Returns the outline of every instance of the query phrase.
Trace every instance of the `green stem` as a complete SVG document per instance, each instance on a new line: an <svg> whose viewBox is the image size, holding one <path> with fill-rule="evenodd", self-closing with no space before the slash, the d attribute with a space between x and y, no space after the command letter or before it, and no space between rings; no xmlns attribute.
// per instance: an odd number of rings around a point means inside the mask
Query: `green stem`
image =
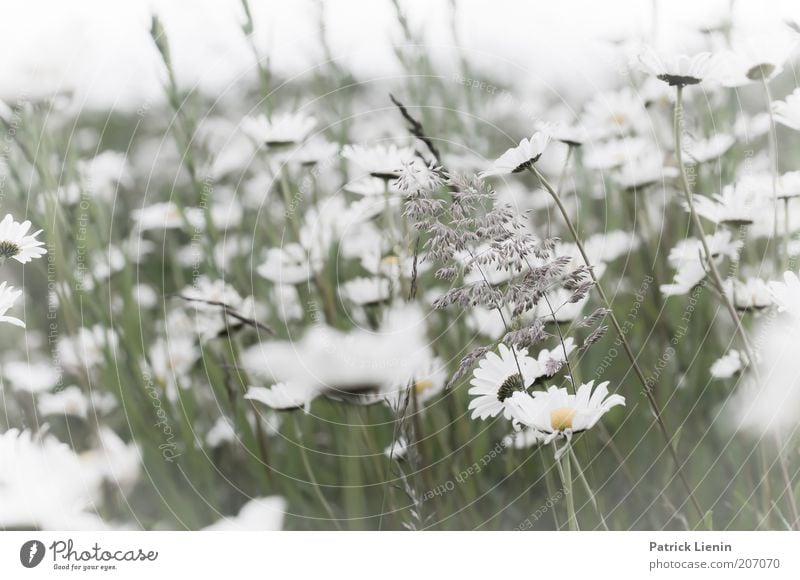
<svg viewBox="0 0 800 580"><path fill-rule="evenodd" d="M682 119L682 85L677 85L674 118L674 124L676 159L680 173L683 190L696 232L701 242L709 272L724 304L732 319L756 378L760 384L760 379L756 363L756 356L743 325L729 294L725 292L722 279L706 240L703 227L694 205L693 198L682 157L681 129ZM778 447L778 457L793 519L792 525L796 527L800 519L791 481L788 475L788 470L782 453L779 439L776 434L776 443ZM765 81L765 89L770 93ZM775 176L773 172L773 181Z"/></svg>
<svg viewBox="0 0 800 580"><path fill-rule="evenodd" d="M566 497L566 502L568 517L568 523L570 531L580 531L575 510L571 472L568 450L564 450L561 458L556 460L556 464L562 483L563 490ZM564 445L570 445L567 441Z"/></svg>
<svg viewBox="0 0 800 580"><path fill-rule="evenodd" d="M688 497L701 519L704 517L704 512L695 498L691 487L683 472L682 463L673 442L673 437L670 433L663 418L662 413L651 387L648 383L622 328L613 311L609 300L594 272L583 244L557 192L545 177L535 167L531 165L531 169L554 200L587 267L600 297L617 334L633 370L642 386L647 400L655 417L658 428L665 440L667 449L675 465L675 472L684 487Z"/></svg>
<svg viewBox="0 0 800 580"><path fill-rule="evenodd" d="M609 529L603 515L596 500L596 496L588 482L581 467L574 449L571 446L567 454L571 457L576 469L579 478L600 520L602 526L607 532Z"/></svg>

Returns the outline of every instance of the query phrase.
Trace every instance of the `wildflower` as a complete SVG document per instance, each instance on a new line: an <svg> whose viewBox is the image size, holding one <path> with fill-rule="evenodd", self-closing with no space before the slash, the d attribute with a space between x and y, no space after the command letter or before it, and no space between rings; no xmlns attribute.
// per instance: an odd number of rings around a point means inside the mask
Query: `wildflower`
<svg viewBox="0 0 800 580"><path fill-rule="evenodd" d="M737 350L733 349L718 359L711 365L710 372L711 376L716 379L727 379L732 377L741 371L745 366L745 360L744 355Z"/></svg>
<svg viewBox="0 0 800 580"><path fill-rule="evenodd" d="M683 148L683 152L686 157L685 162L688 164L702 164L719 158L732 148L735 143L734 137L728 134L722 133L718 133L706 139L686 139Z"/></svg>
<svg viewBox="0 0 800 580"><path fill-rule="evenodd" d="M684 55L672 55L668 56L660 55L651 47L645 47L638 57L638 65L645 72L654 76L672 86L685 86L698 84L715 73L717 60L711 53L705 52L692 56Z"/></svg>
<svg viewBox="0 0 800 580"><path fill-rule="evenodd" d="M594 389L594 380L580 386L575 394L569 394L566 388L551 387L546 391L537 391L532 394L521 392L514 392L509 403L510 415L514 420L545 435L543 442L547 444L563 436L569 443L573 434L591 429L613 406L625 405L625 398L617 394L608 395L608 381L602 382ZM566 446L559 451L565 451Z"/></svg>
<svg viewBox="0 0 800 580"><path fill-rule="evenodd" d="M210 448L217 448L226 443L234 442L236 438L236 433L234 428L228 420L224 417L220 416L206 434L205 441Z"/></svg>
<svg viewBox="0 0 800 580"><path fill-rule="evenodd" d="M295 150L287 159L299 163L304 166L312 166L335 157L339 152L339 145L335 143L331 143L321 138L319 139L312 139L305 143Z"/></svg>
<svg viewBox="0 0 800 580"><path fill-rule="evenodd" d="M256 268L257 273L264 278L276 283L294 285L307 281L312 275L314 270L306 252L299 244L291 243L279 248L271 248L267 250L265 261Z"/></svg>
<svg viewBox="0 0 800 580"><path fill-rule="evenodd" d="M758 216L760 210L765 210L766 198L753 188L731 185L726 185L720 194L713 194L711 198L698 195L694 196L694 204L697 214L717 224L726 224L734 227L753 224ZM684 207L688 210L688 205L684 202Z"/></svg>
<svg viewBox="0 0 800 580"><path fill-rule="evenodd" d="M395 179L400 175L403 165L412 161L415 154L412 147L398 147L394 144L387 145L379 144L369 147L358 145L346 145L342 150L342 156L360 168L364 174L387 181Z"/></svg>
<svg viewBox="0 0 800 580"><path fill-rule="evenodd" d="M58 340L57 350L61 362L65 368L79 373L83 373L100 365L106 361L106 349L114 351L118 344L118 337L112 329L97 324L90 328L81 327L76 336L63 336Z"/></svg>
<svg viewBox="0 0 800 580"><path fill-rule="evenodd" d="M5 377L12 385L15 390L35 394L45 392L56 386L59 382L61 378L61 372L51 364L46 362L16 361L12 361L3 364L2 370Z"/></svg>
<svg viewBox="0 0 800 580"><path fill-rule="evenodd" d="M385 301L390 297L390 287L389 280L382 278L374 278L358 277L343 284L340 288L340 295L354 304L361 305L374 304Z"/></svg>
<svg viewBox="0 0 800 580"><path fill-rule="evenodd" d="M530 139L524 138L518 146L509 149L500 157L495 161L490 169L480 172L479 177L484 178L490 176L517 173L529 168L540 158L550 141L550 136L543 132L537 132L532 135Z"/></svg>
<svg viewBox="0 0 800 580"><path fill-rule="evenodd" d="M776 101L771 104L775 117L776 121L794 130L800 130L800 88L796 88L793 92L786 97L784 101Z"/></svg>
<svg viewBox="0 0 800 580"><path fill-rule="evenodd" d="M794 272L788 271L784 273L784 282L770 282L769 287L774 301L780 312L786 312L796 319L800 320L800 280Z"/></svg>
<svg viewBox="0 0 800 580"><path fill-rule="evenodd" d="M43 416L54 415L69 415L81 418L86 419L89 406L89 401L79 387L73 385L65 388L55 393L44 393L39 396L37 402L39 411Z"/></svg>
<svg viewBox="0 0 800 580"><path fill-rule="evenodd" d="M584 161L587 169L604 170L616 168L628 164L638 164L639 160L652 154L652 143L640 138L615 139L604 143L592 143L586 152Z"/></svg>
<svg viewBox="0 0 800 580"><path fill-rule="evenodd" d="M736 309L742 311L758 311L763 310L773 305L773 301L769 286L765 281L760 278L749 278L744 281L733 279L728 279L723 282L724 292L730 296Z"/></svg>
<svg viewBox="0 0 800 580"><path fill-rule="evenodd" d="M5 467L0 473L0 528L33 528L43 530L88 530L106 528L104 523L91 509L101 498L101 474L96 470L87 468L75 452L52 436L37 437L29 431L10 430L0 434L0 462Z"/></svg>
<svg viewBox="0 0 800 580"><path fill-rule="evenodd" d="M543 372L539 365L537 360L528 356L527 349L514 350L501 343L498 347L499 355L493 352L488 352L478 364L478 368L473 371L473 377L470 383L473 387L467 392L474 397L468 406L472 411L472 418L485 419L489 417L494 417L503 412L506 418L510 418L506 401L517 391L525 391Z"/></svg>
<svg viewBox="0 0 800 580"><path fill-rule="evenodd" d="M184 218L183 213L177 205L173 202L160 202L133 211L132 216L137 225L137 229L139 233L150 230L167 229L176 229L181 228L184 224Z"/></svg>
<svg viewBox="0 0 800 580"><path fill-rule="evenodd" d="M241 124L242 130L255 141L268 147L279 147L297 144L302 142L317 124L316 118L300 113L293 113L288 112L277 114L268 119L263 113L255 117L246 117Z"/></svg>
<svg viewBox="0 0 800 580"><path fill-rule="evenodd" d="M132 187L133 179L125 153L108 150L100 153L89 160L82 160L78 162L78 169L83 186L98 198L105 200L112 200L119 187Z"/></svg>
<svg viewBox="0 0 800 580"><path fill-rule="evenodd" d="M204 528L205 531L278 531L282 529L284 516L286 508L286 502L280 495L251 499L243 506L235 517L224 517L215 523Z"/></svg>
<svg viewBox="0 0 800 580"><path fill-rule="evenodd" d="M47 253L44 247L44 242L36 239L42 230L27 234L31 226L31 222L27 220L21 223L15 221L11 214L7 214L0 223L0 263L12 258L24 264Z"/></svg>
<svg viewBox="0 0 800 580"><path fill-rule="evenodd" d="M0 323L5 322L20 327L25 328L25 323L21 320L15 317L4 315L15 303L22 294L22 290L14 290L14 287L10 286L6 286L7 282L2 282L0 285Z"/></svg>
<svg viewBox="0 0 800 580"><path fill-rule="evenodd" d="M651 125L644 103L640 96L628 87L616 92L599 93L588 102L584 108L583 120L585 124L594 135L600 135L620 137L636 132L644 133Z"/></svg>
<svg viewBox="0 0 800 580"><path fill-rule="evenodd" d="M755 81L768 81L780 74L796 43L795 38L789 32L777 31L752 35L745 37L741 36L734 38L731 50L721 54L723 68L721 77L725 85L731 87L739 87Z"/></svg>
<svg viewBox="0 0 800 580"><path fill-rule="evenodd" d="M541 122L536 125L537 130L546 134L551 140L560 142L570 146L577 147L582 145L592 138L592 133L584 127L580 125L571 125L560 122Z"/></svg>
<svg viewBox="0 0 800 580"><path fill-rule="evenodd" d="M639 157L626 162L614 173L614 179L623 189L630 190L637 189L660 183L677 176L678 172L677 168L665 166L660 153L655 151L646 153Z"/></svg>
<svg viewBox="0 0 800 580"><path fill-rule="evenodd" d="M708 266L701 241L695 238L689 238L678 243L670 252L668 260L676 271L673 283L661 286L661 291L665 296L686 294L703 281L707 274ZM732 240L732 233L727 230L720 230L711 235L706 235L706 242L714 260L719 263L726 256L733 260L737 259L742 244L741 240Z"/></svg>
<svg viewBox="0 0 800 580"><path fill-rule="evenodd" d="M318 385L311 383L278 382L268 388L257 386L249 386L244 397L250 400L256 401L276 410L289 410L303 408L308 412L311 402L323 392Z"/></svg>
<svg viewBox="0 0 800 580"><path fill-rule="evenodd" d="M205 276L201 276L195 280L194 284L185 288L181 293L181 297L188 301L188 306L194 310L194 322L195 330L202 340L211 340L232 327L240 326L241 321L233 318L229 319L228 312L232 311L242 315L248 315L253 306L253 299L243 299L240 295L231 285L220 279L212 280Z"/></svg>
<svg viewBox="0 0 800 580"><path fill-rule="evenodd" d="M130 492L138 479L141 469L141 453L135 442L125 443L118 434L106 425L100 425L97 431L97 441L95 447L80 454L80 458L85 469L96 473L108 484L124 493Z"/></svg>

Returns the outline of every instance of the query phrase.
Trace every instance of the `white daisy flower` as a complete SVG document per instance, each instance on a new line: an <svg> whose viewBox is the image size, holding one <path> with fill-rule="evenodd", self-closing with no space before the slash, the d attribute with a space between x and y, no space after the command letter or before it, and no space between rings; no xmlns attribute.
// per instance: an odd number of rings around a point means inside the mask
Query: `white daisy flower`
<svg viewBox="0 0 800 580"><path fill-rule="evenodd" d="M130 188L133 184L133 179L126 155L121 152L108 150L100 153L90 160L80 160L77 164L82 183L87 190L91 192L94 196L104 200L112 200L119 187Z"/></svg>
<svg viewBox="0 0 800 580"><path fill-rule="evenodd" d="M588 169L599 170L608 170L628 164L637 164L643 158L652 155L652 143L640 138L615 139L604 143L590 143L584 157L584 164Z"/></svg>
<svg viewBox="0 0 800 580"><path fill-rule="evenodd" d="M311 383L278 382L270 387L249 386L244 398L256 401L276 410L289 410L303 408L308 412L311 402L321 394L322 390L319 386Z"/></svg>
<svg viewBox="0 0 800 580"><path fill-rule="evenodd" d="M583 119L585 124L593 134L611 136L621 136L636 132L645 132L652 125L641 97L631 89L627 87L619 91L600 93L590 100L584 108Z"/></svg>
<svg viewBox="0 0 800 580"><path fill-rule="evenodd" d="M186 307L194 311L193 319L195 330L202 340L208 340L213 339L232 326L237 326L241 322L227 316L223 308L226 307L242 315L248 315L247 310L252 306L252 302L242 298L232 286L221 279L212 280L205 276L201 276L195 280L193 285L187 287L181 292L181 296L188 300Z"/></svg>
<svg viewBox="0 0 800 580"><path fill-rule="evenodd" d="M775 117L776 121L794 130L800 130L800 88L796 88L793 92L786 96L784 101L776 101L771 104Z"/></svg>
<svg viewBox="0 0 800 580"><path fill-rule="evenodd" d="M361 196L369 197L372 196L382 196L386 195L386 180L368 175L355 180L351 181L344 185L345 191ZM401 193L397 186L397 180L389 181L389 196L399 195Z"/></svg>
<svg viewBox="0 0 800 580"><path fill-rule="evenodd" d="M98 430L96 447L80 454L80 459L86 469L91 470L99 474L103 480L122 492L126 493L130 491L137 481L140 473L142 462L139 448L134 442L126 443L112 429L105 425L101 425Z"/></svg>
<svg viewBox="0 0 800 580"><path fill-rule="evenodd" d="M375 278L359 277L342 284L339 291L341 296L354 304L359 305L375 304L389 299L391 290L389 280L385 278Z"/></svg>
<svg viewBox="0 0 800 580"><path fill-rule="evenodd" d="M494 340L498 339L506 333L506 329L503 321L496 310L489 309L478 306L472 308L466 320L467 326L473 331L481 335ZM510 315L510 313L505 314Z"/></svg>
<svg viewBox="0 0 800 580"><path fill-rule="evenodd" d="M770 80L782 72L785 63L791 54L796 44L796 40L792 34L781 30L776 30L769 33L751 34L747 36L739 36L734 38L732 44L732 50L722 54L722 64L724 68L722 76L723 82L726 86L733 87L743 86L755 81Z"/></svg>
<svg viewBox="0 0 800 580"><path fill-rule="evenodd" d="M781 312L786 312L791 316L800 320L800 280L794 272L788 271L784 273L784 282L770 282L769 287L774 301Z"/></svg>
<svg viewBox="0 0 800 580"><path fill-rule="evenodd" d="M217 418L213 426L208 431L206 434L205 441L208 446L213 449L222 446L223 444L233 442L236 438L235 429L227 419L221 416Z"/></svg>
<svg viewBox="0 0 800 580"><path fill-rule="evenodd" d="M730 296L736 309L742 311L758 311L766 309L774 304L771 291L767 283L763 279L753 277L742 281L734 279L728 279L723 282L723 287L726 294Z"/></svg>
<svg viewBox="0 0 800 580"><path fill-rule="evenodd" d="M586 304L589 299L588 295L577 301L573 301L574 291L566 289L562 287L557 287L550 290L546 293L546 300L543 299L539 301L534 310L536 316L541 318L545 322L549 324L556 323L568 323L577 319L582 313ZM602 263L595 265L595 274L599 279L606 266Z"/></svg>
<svg viewBox="0 0 800 580"><path fill-rule="evenodd" d="M183 214L178 206L173 202L160 202L133 211L132 216L137 225L137 232L142 232L152 230L178 229L184 225L184 219Z"/></svg>
<svg viewBox="0 0 800 580"><path fill-rule="evenodd" d="M48 391L57 385L61 378L61 374L58 369L50 363L44 362L11 361L3 364L2 371L5 378L11 383L15 390L34 394L41 393Z"/></svg>
<svg viewBox="0 0 800 580"><path fill-rule="evenodd" d="M687 138L684 143L683 148L683 152L686 164L700 164L715 160L721 157L731 149L736 141L733 136L725 133L718 133L706 139L695 139Z"/></svg>
<svg viewBox="0 0 800 580"><path fill-rule="evenodd" d="M275 496L256 498L251 500L243 506L235 517L224 517L215 523L204 528L203 531L280 531L283 526L283 521L286 508L286 501L281 497Z"/></svg>
<svg viewBox="0 0 800 580"><path fill-rule="evenodd" d="M43 530L97 530L107 527L92 509L101 499L101 474L96 470L88 468L69 447L52 436L36 437L30 432L11 429L0 435L0 462L4 467L0 472L0 528L31 528Z"/></svg>
<svg viewBox="0 0 800 580"><path fill-rule="evenodd" d="M703 52L692 56L684 55L665 55L657 53L653 47L647 46L639 54L636 63L643 72L654 76L672 86L684 86L698 84L718 71L717 58L709 52Z"/></svg>
<svg viewBox="0 0 800 580"><path fill-rule="evenodd" d="M484 178L490 176L517 173L527 169L537 162L545 150L550 141L550 136L544 132L538 131L532 135L530 139L524 138L518 146L508 149L502 156L497 159L489 169L479 173L480 178Z"/></svg>
<svg viewBox="0 0 800 580"><path fill-rule="evenodd" d="M57 350L61 364L66 368L78 373L83 373L106 362L105 349L115 351L118 344L118 337L112 329L97 324L90 328L81 327L75 336L63 336L58 340Z"/></svg>
<svg viewBox="0 0 800 580"><path fill-rule="evenodd" d="M139 306L146 309L150 309L156 305L158 301L158 296L155 290L150 286L146 284L135 284L132 289L132 294L134 299Z"/></svg>
<svg viewBox="0 0 800 580"><path fill-rule="evenodd" d="M613 178L620 187L627 190L642 188L664 182L677 176L678 172L677 168L664 165L664 161L661 154L656 151L651 151L635 159L631 159L625 163L614 173Z"/></svg>
<svg viewBox="0 0 800 580"><path fill-rule="evenodd" d="M526 390L536 379L544 374L537 360L528 356L527 349L513 350L501 343L498 347L499 355L493 352L489 352L479 361L478 366L473 372L473 377L470 383L472 387L467 392L474 397L470 402L469 407L472 411L472 418L486 419L490 417L495 417L503 411L505 418L511 418L507 405L508 401L514 392Z"/></svg>
<svg viewBox="0 0 800 580"><path fill-rule="evenodd" d="M762 209L766 209L764 196L751 187L731 185L726 185L721 192L710 197L694 195L694 204L697 214L717 224L725 224L733 226L749 225L754 223ZM684 208L689 211L688 205L684 202Z"/></svg>
<svg viewBox="0 0 800 580"><path fill-rule="evenodd" d="M340 148L338 144L329 142L324 139L320 138L318 139L312 139L302 145L288 156L288 160L299 163L304 166L312 166L316 164L330 159L338 155Z"/></svg>
<svg viewBox="0 0 800 580"><path fill-rule="evenodd" d="M680 241L670 252L667 260L676 271L673 283L660 286L661 292L666 296L687 294L706 277L708 265L700 258L704 256L704 251L701 241L695 238L691 238ZM724 257L728 257L732 260L736 260L742 245L741 240L732 240L732 233L728 230L720 230L711 235L707 235L706 240L713 259L717 262L721 262Z"/></svg>
<svg viewBox="0 0 800 580"><path fill-rule="evenodd" d="M262 114L255 117L247 117L242 120L241 125L242 131L258 143L271 147L278 147L292 145L302 142L317 124L316 118L300 113L285 112L273 115L271 119Z"/></svg>
<svg viewBox="0 0 800 580"><path fill-rule="evenodd" d="M20 223L15 221L11 214L7 214L0 223L0 264L7 259L12 258L24 264L47 253L44 242L36 239L42 230L35 231L34 233L27 234L31 227L31 222L27 220Z"/></svg>
<svg viewBox="0 0 800 580"><path fill-rule="evenodd" d="M187 376L200 356L200 352L196 345L192 336L183 335L173 332L171 336L167 339L160 337L154 341L148 350L149 367L155 380L160 384L171 388L174 393L174 386L179 385L184 388L188 388L190 380Z"/></svg>
<svg viewBox="0 0 800 580"><path fill-rule="evenodd" d="M573 434L591 429L600 419L605 414L614 407L625 404L625 398L618 394L608 395L608 381L602 382L594 389L594 380L580 386L575 394L569 394L566 388L551 387L546 391L537 391L532 394L524 392L514 392L510 399L509 406L511 417L518 422L545 435L543 442L547 444L562 436L570 441ZM566 450L564 445L557 455Z"/></svg>
<svg viewBox="0 0 800 580"><path fill-rule="evenodd" d="M415 153L413 147L399 147L394 144L378 144L373 146L347 145L342 149L342 156L362 170L362 175L368 175L385 180L393 180L399 176L403 166L413 161Z"/></svg>
<svg viewBox="0 0 800 580"><path fill-rule="evenodd" d="M535 124L536 130L545 133L551 140L560 142L570 146L581 146L592 138L592 134L584 127L580 125L571 125L561 122L540 122Z"/></svg>
<svg viewBox="0 0 800 580"><path fill-rule="evenodd" d="M25 323L21 320L12 316L6 316L5 314L15 303L22 294L22 290L14 290L14 286L7 286L5 281L0 284L0 323L5 322L25 329Z"/></svg>
<svg viewBox="0 0 800 580"><path fill-rule="evenodd" d="M770 118L769 113L763 112L752 115L743 112L738 115L734 125L733 133L736 138L746 143L765 135L770 131Z"/></svg>
<svg viewBox="0 0 800 580"><path fill-rule="evenodd" d="M89 406L89 401L79 387L73 385L54 393L43 393L37 399L37 404L39 411L43 416L54 415L60 415L64 416L69 415L81 418L86 419Z"/></svg>
<svg viewBox="0 0 800 580"><path fill-rule="evenodd" d="M722 380L731 378L742 370L745 366L746 358L736 349L730 351L715 361L710 368L710 373L713 378Z"/></svg>
<svg viewBox="0 0 800 580"><path fill-rule="evenodd" d="M296 243L291 243L278 248L267 249L265 261L256 268L256 272L263 278L276 283L294 285L308 281L315 269L310 262L306 250L300 245Z"/></svg>

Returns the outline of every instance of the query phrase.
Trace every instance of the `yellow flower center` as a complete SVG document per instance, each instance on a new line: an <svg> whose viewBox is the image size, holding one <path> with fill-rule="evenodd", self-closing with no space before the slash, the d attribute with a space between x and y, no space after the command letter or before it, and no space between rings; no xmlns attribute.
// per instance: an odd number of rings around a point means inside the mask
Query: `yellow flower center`
<svg viewBox="0 0 800 580"><path fill-rule="evenodd" d="M615 114L612 117L613 122L617 124L618 125L624 125L627 121L627 117L624 113L620 112Z"/></svg>
<svg viewBox="0 0 800 580"><path fill-rule="evenodd" d="M415 392L419 395L425 391L433 387L433 381L428 379L424 379L415 383Z"/></svg>
<svg viewBox="0 0 800 580"><path fill-rule="evenodd" d="M572 428L574 418L576 414L576 409L572 408L559 408L550 412L551 425L554 431L555 430L561 431Z"/></svg>
<svg viewBox="0 0 800 580"><path fill-rule="evenodd" d="M394 255L390 255L383 258L381 262L383 266L389 267L393 267L399 265L399 258Z"/></svg>

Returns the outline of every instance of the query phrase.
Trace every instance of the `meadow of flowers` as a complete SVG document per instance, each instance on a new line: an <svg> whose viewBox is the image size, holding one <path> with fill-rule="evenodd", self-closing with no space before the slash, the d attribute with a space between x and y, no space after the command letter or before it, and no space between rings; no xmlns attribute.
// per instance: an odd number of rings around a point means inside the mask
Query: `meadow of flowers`
<svg viewBox="0 0 800 580"><path fill-rule="evenodd" d="M643 34L612 45L619 65L608 87L578 101L522 80L516 85L457 50L449 68L432 58L401 3L385 3L398 22L395 55L405 74L363 83L326 46L322 11L319 42L328 58L297 77L281 77L254 39L258 29L247 0L231 4L253 56L252 76L214 96L180 83L168 28L155 13L148 32L163 83L163 98L128 112L83 111L71 94L28 91L1 104L0 274L0 527L5 529L422 530L775 530L800 529L800 264L800 89L794 71L800 32L799 23L776 18L771 28L752 32L730 12L691 33L690 49L665 48Z"/></svg>

